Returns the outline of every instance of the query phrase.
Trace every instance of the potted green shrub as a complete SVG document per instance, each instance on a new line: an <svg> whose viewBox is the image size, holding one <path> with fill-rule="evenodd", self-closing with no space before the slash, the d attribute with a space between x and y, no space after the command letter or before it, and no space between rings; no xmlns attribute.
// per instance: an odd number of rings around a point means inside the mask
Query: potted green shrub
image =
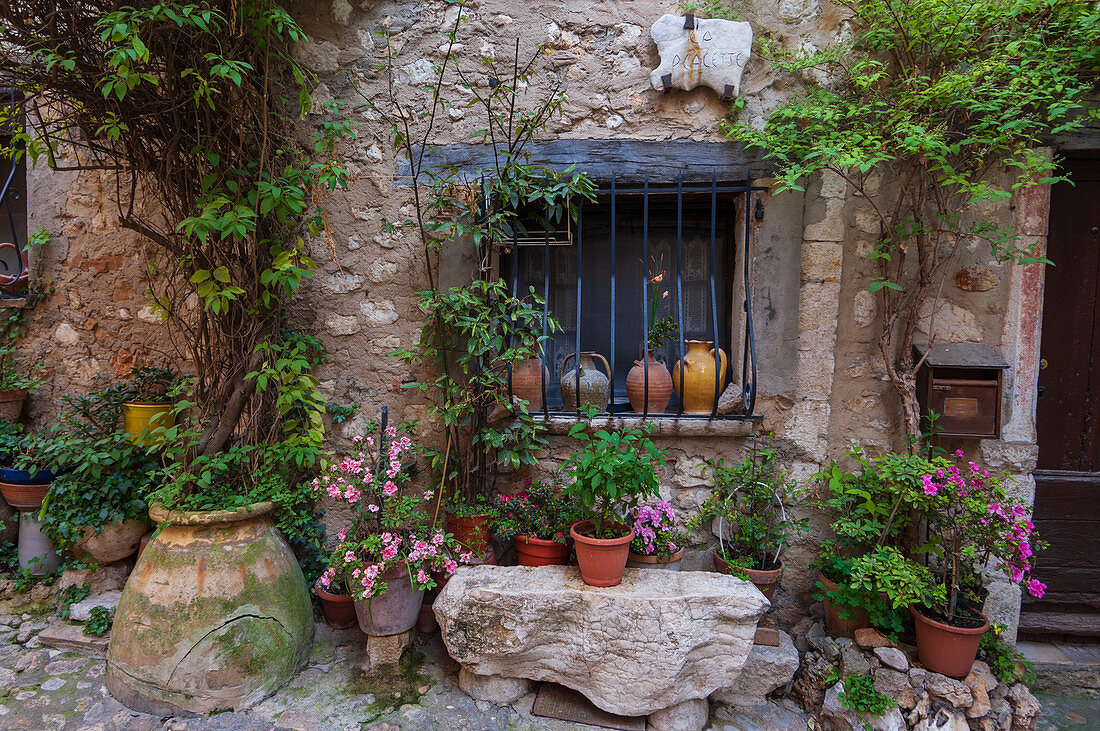
<svg viewBox="0 0 1100 731"><path fill-rule="evenodd" d="M44 501L41 516L44 529L61 549L71 551L75 557L103 564L119 561L134 554L148 525L148 497L164 478L159 456L151 446L131 440L130 436L118 432L126 389L121 383L78 397L67 395L62 397L65 408L55 429L49 452L51 466L60 474L53 481Z"/></svg>
<svg viewBox="0 0 1100 731"><path fill-rule="evenodd" d="M713 483L713 492L704 502L690 524L696 531L709 523L720 541L714 552L714 566L717 571L749 580L771 601L782 577L783 567L780 557L793 537L807 529L807 520L793 518L787 513L786 502L796 485L778 465L775 451L770 446L746 458L739 464L728 468L723 459L705 461L704 466Z"/></svg>
<svg viewBox="0 0 1100 731"><path fill-rule="evenodd" d="M574 541L582 580L592 586L613 586L621 583L631 543L635 536L631 524L630 511L644 499L658 495L658 479L656 467L664 462L666 456L646 435L648 430L626 429L616 432L598 430L591 434L587 433L585 423L579 422L571 428L570 435L586 444L584 448L572 454L562 467L572 480L565 489L565 495L576 502L582 519L571 527L570 534Z"/></svg>
<svg viewBox="0 0 1100 731"><path fill-rule="evenodd" d="M418 494L401 493L412 473L413 459L420 449L411 440L411 427L396 428L371 424L366 434L354 437L355 450L341 461L328 467L312 484L317 493L347 504L352 509L352 524L340 534L341 541L331 551L329 565L317 582L326 591L342 582L350 592L360 628L369 636L386 636L404 632L416 625L425 591L437 585L431 571L444 571L448 576L457 568L459 560L468 564L473 558L470 553L461 553L458 545L433 523L429 511L435 493L429 490Z"/></svg>
<svg viewBox="0 0 1100 731"><path fill-rule="evenodd" d="M55 444L56 432L47 429L37 432L11 431L3 438L7 443L9 461L0 470L0 494L12 508L22 511L39 510L51 484L57 475L52 469L52 455Z"/></svg>
<svg viewBox="0 0 1100 731"><path fill-rule="evenodd" d="M835 462L814 476L815 492L807 503L827 515L832 536L821 542L821 552L815 567L818 571L816 599L823 601L827 629L835 637L853 637L856 629L874 626L892 635L902 633L907 615L906 604L896 604L882 593L858 587L852 580L853 571L866 575L866 570L859 568L881 546L915 547L909 534L919 521L919 511L923 496L920 486L920 476L943 461L917 454L893 453L867 458L857 449L847 455L859 469L849 472Z"/></svg>
<svg viewBox="0 0 1100 731"><path fill-rule="evenodd" d="M575 504L542 480L527 479L522 490L514 495L499 495L495 498L497 517L495 523L496 533L506 539L514 537L519 566L566 565L571 549L569 531L578 516Z"/></svg>
<svg viewBox="0 0 1100 731"><path fill-rule="evenodd" d="M929 537L925 549L932 557L938 592L932 601L914 601L909 605L916 624L918 652L921 662L931 670L954 677L964 677L969 673L984 634L989 628L989 621L964 595L965 576L978 574L983 567L1002 573L1010 582L1021 585L1032 596L1041 598L1047 587L1032 575L1035 553L1042 547L1026 506L1006 491L1004 479L967 460L959 449L956 463L940 467L921 476L922 491L926 500L922 512L929 525Z"/></svg>
<svg viewBox="0 0 1100 731"><path fill-rule="evenodd" d="M174 406L177 400L176 394L182 383L182 379L170 369L154 367L136 367L131 370L129 380L124 386L123 412L124 432L129 435L136 441L146 439L145 432L153 429L171 427L174 422Z"/></svg>
<svg viewBox="0 0 1100 731"><path fill-rule="evenodd" d="M630 545L627 566L633 568L652 568L679 571L686 541L685 533L674 526L674 515L670 502L659 499L654 505L639 505L630 510L633 521L632 527L635 536Z"/></svg>
<svg viewBox="0 0 1100 731"><path fill-rule="evenodd" d="M20 372L20 359L16 355L16 348L11 345L0 346L0 420L14 422L19 419L28 393L37 390L43 383L38 374L43 366L39 365L32 369L30 375L25 375Z"/></svg>

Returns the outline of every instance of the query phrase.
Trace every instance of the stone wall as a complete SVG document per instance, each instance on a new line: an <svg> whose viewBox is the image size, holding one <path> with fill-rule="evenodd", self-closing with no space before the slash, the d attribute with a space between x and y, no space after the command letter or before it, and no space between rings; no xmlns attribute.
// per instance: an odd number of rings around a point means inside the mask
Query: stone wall
<svg viewBox="0 0 1100 731"><path fill-rule="evenodd" d="M420 419L426 440L436 434L426 401L401 387L417 376L387 354L416 340L421 315L414 292L426 283L420 244L410 232L385 233L382 219L403 221L412 215L410 191L395 174L395 154L387 124L362 102L385 97L388 81L380 32L390 30L395 57L393 76L398 93L415 109L434 77L458 9L437 2L331 1L294 6L310 40L300 58L319 74L315 101L339 100L358 125L358 139L342 148L352 173L351 191L327 198L329 231L310 245L321 266L294 316L294 325L320 334L332 359L320 372L324 390L337 403L359 402L363 419L373 417L385 403L394 419ZM763 195L764 220L754 222L754 282L760 374L758 435L773 433L782 456L800 482L854 442L876 452L901 446L900 411L877 350L877 305L867 289L870 272L864 259L878 228L841 178L828 176L811 182L805 194ZM517 39L524 59L542 42L549 45L527 98L534 104L539 86L559 79L569 99L563 116L552 121L541 139L669 140L722 141L717 123L727 109L710 89L656 93L649 86L649 71L659 63L648 27L677 4L652 0L559 0L537 4L500 0L470 8L456 49L468 69L485 57L507 67ZM131 365L181 360L166 329L148 308L149 264L139 237L118 228L108 177L36 170L30 174L29 197L31 228L45 227L54 238L34 264L51 294L32 311L23 347L29 358L47 365L50 384L33 399L30 415L39 421L55 412L58 393L88 388L97 373L124 374ZM1005 440L960 445L994 467L1004 466L1022 477L1022 490L1033 489L1027 475L1034 462L1033 390L1042 281L1041 269L990 264L987 249L964 244L928 324L942 341L984 342L998 348L1013 367L1007 379ZM835 6L813 0L744 3L743 15L758 37L766 36L790 46L823 47L846 31ZM674 457L662 489L683 516L700 503L707 489L698 467L701 459L720 456L736 460L751 447L751 439L734 430L719 436L658 438ZM796 87L753 57L741 82L748 118L756 121ZM462 105L468 97L456 77L447 76L444 92L456 105L440 114L433 141L438 144L467 142L483 121ZM817 536L810 536L791 550L781 603L790 618L802 612ZM1032 189L995 213L1041 241L1045 233L1045 191ZM469 266L460 253L451 253L445 272L458 283ZM1011 622L1016 600L1009 591L994 615ZM546 461L550 467L571 447L556 437ZM336 449L358 427L355 421L333 431Z"/></svg>

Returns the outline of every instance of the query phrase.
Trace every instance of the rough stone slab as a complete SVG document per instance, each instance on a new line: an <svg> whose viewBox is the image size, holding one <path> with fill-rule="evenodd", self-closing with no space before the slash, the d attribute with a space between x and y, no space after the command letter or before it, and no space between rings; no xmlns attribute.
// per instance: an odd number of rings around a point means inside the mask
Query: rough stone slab
<svg viewBox="0 0 1100 731"><path fill-rule="evenodd" d="M647 722L647 731L703 731L709 716L709 706L706 699L697 699L683 702L672 707L655 712L649 715Z"/></svg>
<svg viewBox="0 0 1100 731"><path fill-rule="evenodd" d="M60 622L47 627L37 636L41 644L59 649L75 651L87 655L100 658L105 658L110 635L109 631L101 636L85 634L82 626Z"/></svg>
<svg viewBox="0 0 1100 731"><path fill-rule="evenodd" d="M704 699L717 689L732 686L750 652L757 622L769 604L751 584L734 577L708 572L673 572L627 569L619 587L597 588L584 585L575 566L524 567L476 566L460 568L435 601L434 609L448 653L466 669L477 674L555 682L580 692L601 709L621 715L646 715L690 700Z"/></svg>
<svg viewBox="0 0 1100 731"><path fill-rule="evenodd" d="M364 671L370 673L386 668L391 668L398 665L405 650L411 645L414 633L414 629L405 632L386 636L367 636L363 667Z"/></svg>
<svg viewBox="0 0 1100 731"><path fill-rule="evenodd" d="M689 21L683 16L667 14L658 19L651 28L651 36L657 47L662 63L650 73L651 86L656 90L678 89L691 90L701 84L716 90L724 99L739 95L741 76L750 56L752 44L752 31L750 23L723 19L694 18Z"/></svg>
<svg viewBox="0 0 1100 731"><path fill-rule="evenodd" d="M507 705L519 699L531 691L532 681L520 678L506 678L498 676L492 676L478 675L470 672L464 668L460 668L458 682L462 691L476 700L484 701L498 705Z"/></svg>
<svg viewBox="0 0 1100 731"><path fill-rule="evenodd" d="M97 606L105 607L108 611L109 616L113 617L121 597L122 592L118 590L113 590L95 596L91 596L71 605L69 617L74 621L83 622L90 618L92 610Z"/></svg>
<svg viewBox="0 0 1100 731"><path fill-rule="evenodd" d="M750 708L766 704L768 694L785 685L792 679L799 666L799 655L789 634L777 630L779 642L778 646L755 644L737 680L732 686L718 690L710 696L711 701L740 708Z"/></svg>

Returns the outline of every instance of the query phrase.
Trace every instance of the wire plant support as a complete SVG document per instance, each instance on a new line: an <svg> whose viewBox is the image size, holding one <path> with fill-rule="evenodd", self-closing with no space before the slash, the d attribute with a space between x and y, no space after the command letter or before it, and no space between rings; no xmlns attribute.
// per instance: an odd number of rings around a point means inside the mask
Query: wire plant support
<svg viewBox="0 0 1100 731"><path fill-rule="evenodd" d="M551 254L551 248L566 249L559 237L551 238L549 202L541 234L543 252L538 257L537 244L522 243L518 232L513 234L510 249L501 255L501 274L509 277L513 296L520 292L521 269L524 270L524 282L540 289L543 300L544 342L539 346L545 364L549 357L556 361L540 371L543 406L537 416L547 420L552 417L580 418L584 413L579 366L570 375L577 396L574 410L566 411L551 404L552 386L547 377L570 351L578 365L582 351L607 348L610 386L606 409L611 416L754 420L758 372L752 302L752 223L755 203L760 218L759 194L769 189L754 184L751 170L745 170L743 182L721 183L715 170L708 183L686 183L682 171L671 184L654 184L647 171L624 186L617 172L594 190L598 202L581 205L581 215L568 238L573 251ZM695 256L705 256L705 284L695 295L699 303L705 298L710 303L706 313L694 313L704 329L695 328L695 337L708 337L714 344L715 373L723 373L719 349L724 343L729 345L727 352L740 349L740 406L735 413L718 413L722 394L720 379L729 383L737 367L731 362L722 378L715 378L714 403L709 413L685 413L682 399L662 414L650 413L650 362L648 356L652 302L647 285L649 281L648 262L652 249L654 200L661 200L665 216L673 213L670 203L675 202L675 238L672 242L676 339L672 355L682 363L685 354L685 200L692 200L689 225L696 233ZM625 410L625 404L615 398L617 346L641 335L644 402L637 413ZM590 206L600 206L611 223L604 242L611 265L594 273L585 270L585 258L596 253L584 239L591 235L583 216ZM575 329L551 348L546 324L552 308L552 281L558 298L552 309L576 307ZM620 296L617 266L627 260L624 257L641 258L641 308L634 309L633 281L623 285L632 288L626 302ZM640 241L635 246L625 246L619 241L623 200L635 211L640 203ZM575 288L565 296L560 290L562 278L551 268L564 263L575 266ZM587 311L586 297L599 296L610 303L607 313ZM726 225L720 234L720 209L732 224L737 224L736 212L744 220L740 238L735 235L736 225ZM721 236L729 236L728 260L721 262L717 244ZM585 328L597 327L603 346L595 345L582 334ZM621 321L629 313L641 314L642 322L639 329L635 318L624 326ZM718 311L723 299L730 302L729 313ZM709 203L709 221L697 210ZM611 326L605 333L598 324L601 317ZM723 317L728 317L731 328L723 330ZM523 242L537 240L533 235L523 236ZM741 294L740 301L732 302L732 297ZM744 314L737 322L736 310Z"/></svg>

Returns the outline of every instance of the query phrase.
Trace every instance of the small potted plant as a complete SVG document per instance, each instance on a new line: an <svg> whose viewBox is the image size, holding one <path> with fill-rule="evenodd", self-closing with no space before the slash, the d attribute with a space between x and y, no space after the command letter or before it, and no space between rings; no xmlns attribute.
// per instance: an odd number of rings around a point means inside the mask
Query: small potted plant
<svg viewBox="0 0 1100 731"><path fill-rule="evenodd" d="M416 625L425 590L437 585L431 572L442 570L448 577L457 567L456 557L467 564L473 560L469 553L459 554L459 548L452 538L433 526L427 509L435 493L401 494L412 473L410 459L418 450L410 439L411 427L405 425L400 429L370 424L366 434L353 437L355 451L340 462L329 466L312 482L315 491L348 505L354 514L352 524L340 534L340 541L331 552L328 566L317 582L325 591L344 580L353 599L359 626L369 636L385 636L404 632Z"/></svg>
<svg viewBox="0 0 1100 731"><path fill-rule="evenodd" d="M1032 596L1042 598L1046 586L1031 575L1035 552L1042 547L1027 508L1006 490L1003 478L995 476L966 459L961 449L956 454L957 462L921 476L922 491L927 498L923 513L928 522L930 534L926 547L931 556L940 591L936 601L914 602L909 606L916 624L918 653L921 661L928 669L953 677L964 677L969 673L984 634L990 628L987 618L966 599L963 589L968 575L975 575L983 566L1001 572L1013 583L1021 585Z"/></svg>
<svg viewBox="0 0 1100 731"><path fill-rule="evenodd" d="M118 432L124 389L116 384L79 397L62 396L65 408L50 444L49 459L58 476L52 482L41 512L44 529L62 550L71 550L74 556L104 564L120 561L134 554L148 525L148 498L164 479L157 449L131 440L129 436Z"/></svg>
<svg viewBox="0 0 1100 731"><path fill-rule="evenodd" d="M543 481L527 479L522 491L514 495L500 495L496 497L496 533L505 539L514 537L519 566L566 565L571 549L569 534L571 525L578 517L573 503Z"/></svg>
<svg viewBox="0 0 1100 731"><path fill-rule="evenodd" d="M151 367L134 367L130 373L130 379L125 386L125 395L123 407L124 432L130 435L136 440L142 439L145 432L159 427L170 428L175 422L173 411L177 399L175 395L182 380L171 369Z"/></svg>
<svg viewBox="0 0 1100 731"><path fill-rule="evenodd" d="M571 527L570 534L574 541L582 580L592 586L615 586L621 582L634 532L630 525L631 517L630 511L644 499L656 497L658 493L656 466L664 462L665 456L640 429L626 429L616 432L601 430L589 435L583 422L578 422L570 431L570 435L586 443L584 449L572 454L562 467L572 478L565 490L566 496L575 501L583 519Z"/></svg>
<svg viewBox="0 0 1100 731"><path fill-rule="evenodd" d="M668 310L667 300L668 290L661 287L665 273L658 263L656 273L649 277L646 282L648 302L647 341L646 345L645 362L637 361L628 373L626 381L627 394L633 411L640 413L660 413L665 411L672 394L672 378L666 366L655 358L655 353L663 347L666 341L678 332L678 325L668 316L659 316L659 310Z"/></svg>
<svg viewBox="0 0 1100 731"><path fill-rule="evenodd" d="M330 626L337 629L345 629L355 626L358 621L349 580L349 564L342 560L343 556L337 553L346 539L346 530L340 530L337 535L339 543L328 555L326 570L320 575L314 586L314 591L320 602L323 615Z"/></svg>
<svg viewBox="0 0 1100 731"><path fill-rule="evenodd" d="M717 571L749 580L771 601L784 573L780 557L794 536L807 530L807 520L791 518L784 503L796 485L778 465L774 449L768 446L734 466L727 467L723 459L705 461L704 465L714 484L713 492L704 502L690 526L695 531L710 523L719 540L714 555L714 566Z"/></svg>
<svg viewBox="0 0 1100 731"><path fill-rule="evenodd" d="M52 462L51 454L54 447L54 433L48 430L37 432L26 432L11 440L13 434L8 434L9 461L0 471L0 494L11 507L20 511L39 510L51 484L57 475L49 467Z"/></svg>
<svg viewBox="0 0 1100 731"><path fill-rule="evenodd" d="M627 566L633 568L653 568L680 571L686 537L683 532L673 526L674 514L670 503L664 500L659 500L653 505L639 505L632 509L634 538L631 542Z"/></svg>
<svg viewBox="0 0 1100 731"><path fill-rule="evenodd" d="M16 351L15 347L10 345L0 346L0 420L14 422L19 419L28 393L37 390L43 383L37 374L42 370L41 364L33 368L30 375L20 374L20 359L15 355Z"/></svg>

